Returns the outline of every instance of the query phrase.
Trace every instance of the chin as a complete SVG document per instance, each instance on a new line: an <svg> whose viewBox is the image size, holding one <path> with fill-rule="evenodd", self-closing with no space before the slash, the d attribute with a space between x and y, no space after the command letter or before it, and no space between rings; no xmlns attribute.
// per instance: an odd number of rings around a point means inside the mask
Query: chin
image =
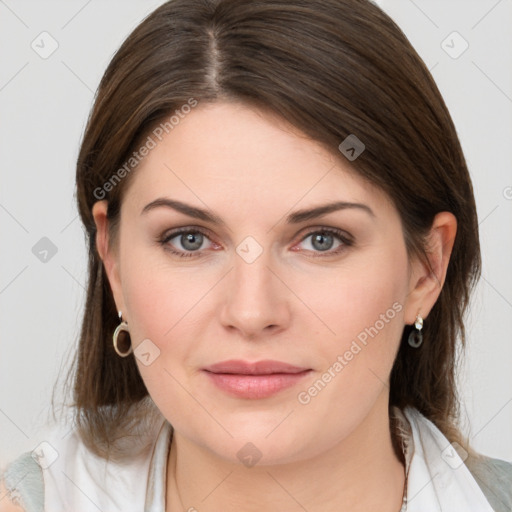
<svg viewBox="0 0 512 512"><path fill-rule="evenodd" d="M316 437L312 432L310 438L303 428L298 430L295 426L286 428L274 422L260 421L252 421L245 417L245 423L224 423L225 427L233 437L225 432L221 433L217 430L206 438L201 435L201 439L196 438L195 442L206 448L217 456L235 464L242 464L247 467L285 464L299 461L314 455L313 451L318 450L318 445L312 441ZM204 426L198 426L198 431L204 435Z"/></svg>

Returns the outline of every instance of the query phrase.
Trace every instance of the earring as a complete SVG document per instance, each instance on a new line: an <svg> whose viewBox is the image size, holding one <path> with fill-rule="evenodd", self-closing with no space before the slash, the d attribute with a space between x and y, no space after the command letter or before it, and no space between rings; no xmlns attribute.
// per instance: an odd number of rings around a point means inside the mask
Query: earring
<svg viewBox="0 0 512 512"><path fill-rule="evenodd" d="M123 312L119 311L119 315L120 323L115 330L113 336L113 345L116 352L119 356L123 357L127 357L132 351L131 340L129 335L129 331L127 322L122 321L122 313ZM120 343L122 349L121 351L118 345Z"/></svg>
<svg viewBox="0 0 512 512"><path fill-rule="evenodd" d="M423 320L421 316L417 315L414 326L416 330L412 330L408 338L408 344L412 347L417 348L422 344L423 340L423 336L421 331L423 327Z"/></svg>

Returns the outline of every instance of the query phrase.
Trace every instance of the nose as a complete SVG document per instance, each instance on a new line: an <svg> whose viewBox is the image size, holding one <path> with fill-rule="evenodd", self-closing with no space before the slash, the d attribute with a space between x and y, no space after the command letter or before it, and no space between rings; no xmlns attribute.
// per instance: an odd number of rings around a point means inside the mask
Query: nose
<svg viewBox="0 0 512 512"><path fill-rule="evenodd" d="M272 333L277 333L287 328L290 322L290 291L271 268L268 253L264 252L256 261L249 263L237 255L234 256L234 267L226 277L227 281L223 303L220 310L220 319L223 326L227 329L238 332L245 338L254 340Z"/></svg>

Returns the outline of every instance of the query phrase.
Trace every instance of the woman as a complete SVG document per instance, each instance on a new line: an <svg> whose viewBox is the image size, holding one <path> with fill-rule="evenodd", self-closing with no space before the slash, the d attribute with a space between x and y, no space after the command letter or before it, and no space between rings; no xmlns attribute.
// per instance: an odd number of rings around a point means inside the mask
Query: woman
<svg viewBox="0 0 512 512"><path fill-rule="evenodd" d="M0 501L0 510L51 511L183 511L279 510L412 512L429 510L504 511L512 508L512 464L475 453L457 428L458 402L454 376L456 348L464 341L463 316L480 269L478 226L471 182L451 117L428 70L397 26L372 2L351 0L294 1L174 0L163 5L139 25L115 55L102 80L76 165L78 208L89 238L89 286L73 380L77 428L67 436L51 439L34 454L24 454L7 468L2 486L12 499Z"/></svg>

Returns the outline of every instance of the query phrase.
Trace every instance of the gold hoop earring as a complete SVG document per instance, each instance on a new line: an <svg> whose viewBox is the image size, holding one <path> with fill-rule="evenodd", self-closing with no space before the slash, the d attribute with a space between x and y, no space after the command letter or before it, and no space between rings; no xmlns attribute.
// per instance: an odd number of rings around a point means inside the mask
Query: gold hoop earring
<svg viewBox="0 0 512 512"><path fill-rule="evenodd" d="M119 311L119 315L120 323L116 328L113 335L113 345L115 350L118 355L122 357L126 357L131 354L133 350L131 344L131 340L129 334L129 330L127 322L122 321L122 313L123 312ZM120 350L118 344L120 344L123 350Z"/></svg>
<svg viewBox="0 0 512 512"><path fill-rule="evenodd" d="M414 325L415 329L413 329L409 335L408 339L408 343L411 347L416 348L420 346L423 342L423 335L421 331L423 327L423 318L419 315L417 315Z"/></svg>

